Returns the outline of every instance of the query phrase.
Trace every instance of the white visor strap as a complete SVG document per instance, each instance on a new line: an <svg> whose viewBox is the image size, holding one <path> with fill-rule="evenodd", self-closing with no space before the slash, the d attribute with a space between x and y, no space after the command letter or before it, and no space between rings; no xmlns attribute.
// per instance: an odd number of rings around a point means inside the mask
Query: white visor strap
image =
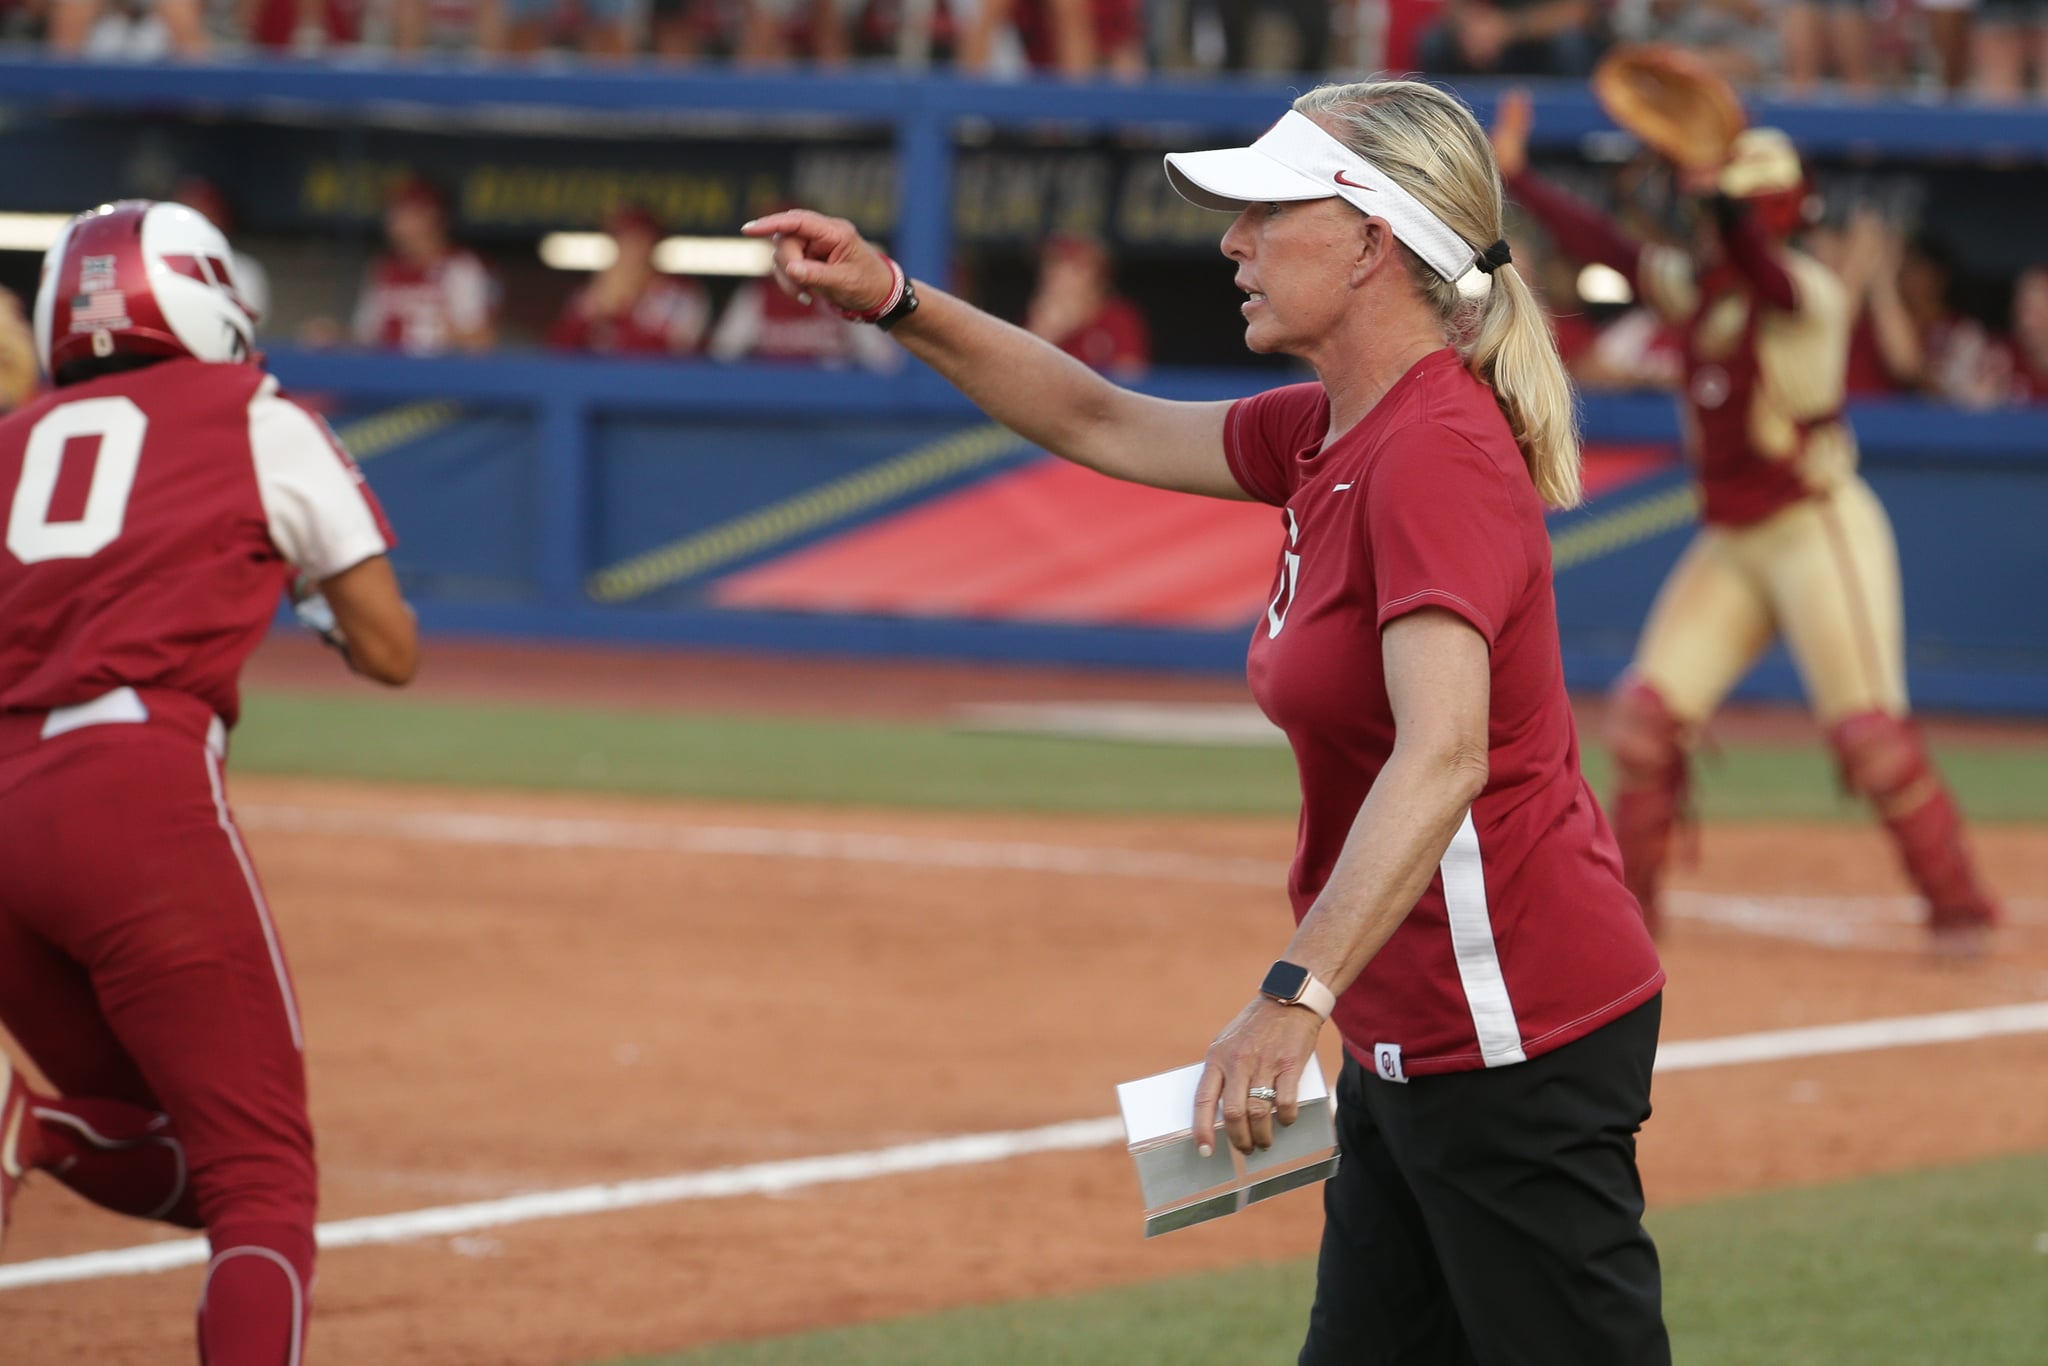
<svg viewBox="0 0 2048 1366"><path fill-rule="evenodd" d="M1169 182L1186 199L1201 206L1239 212L1248 204L1340 197L1364 213L1388 221L1396 236L1446 280L1456 281L1472 268L1480 254L1393 180L1305 115L1291 109L1275 126L1249 147L1167 154L1164 159Z"/></svg>

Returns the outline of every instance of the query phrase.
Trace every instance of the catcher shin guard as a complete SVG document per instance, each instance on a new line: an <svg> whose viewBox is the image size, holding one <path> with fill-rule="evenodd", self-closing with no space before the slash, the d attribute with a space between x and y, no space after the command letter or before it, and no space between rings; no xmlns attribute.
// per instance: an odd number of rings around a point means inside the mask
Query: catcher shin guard
<svg viewBox="0 0 2048 1366"><path fill-rule="evenodd" d="M1640 679L1627 678L1611 697L1605 736L1615 763L1617 784L1609 811L1623 860L1625 884L1638 900L1653 934L1660 928L1658 897L1662 875L1670 857L1673 833L1686 809L1690 774L1681 736L1683 728L1655 688Z"/></svg>
<svg viewBox="0 0 2048 1366"><path fill-rule="evenodd" d="M1928 903L1929 928L1938 933L1987 929L2000 919L1997 905L1978 877L1964 840L1961 813L1924 749L1916 728L1907 720L1879 712L1865 712L1840 721L1828 734L1847 788L1871 800L1894 843L1909 878Z"/></svg>

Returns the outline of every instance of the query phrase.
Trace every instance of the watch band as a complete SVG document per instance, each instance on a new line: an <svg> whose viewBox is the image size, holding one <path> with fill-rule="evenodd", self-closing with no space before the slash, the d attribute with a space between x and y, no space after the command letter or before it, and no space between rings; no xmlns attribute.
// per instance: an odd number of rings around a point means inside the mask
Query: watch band
<svg viewBox="0 0 2048 1366"><path fill-rule="evenodd" d="M906 318L917 311L919 302L914 283L906 275L901 295L893 306L875 321L875 326L886 334Z"/></svg>
<svg viewBox="0 0 2048 1366"><path fill-rule="evenodd" d="M1328 1020L1336 1005L1336 997L1330 988L1313 975L1309 973L1295 1003L1310 1009L1323 1019Z"/></svg>

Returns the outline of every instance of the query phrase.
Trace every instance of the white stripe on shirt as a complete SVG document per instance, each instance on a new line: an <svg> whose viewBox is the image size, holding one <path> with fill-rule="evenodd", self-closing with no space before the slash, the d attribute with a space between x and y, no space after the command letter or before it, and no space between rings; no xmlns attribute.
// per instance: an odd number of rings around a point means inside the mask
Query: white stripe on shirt
<svg viewBox="0 0 2048 1366"><path fill-rule="evenodd" d="M1486 892L1482 854L1469 808L1440 865L1445 904L1458 971L1473 1021L1484 1064L1490 1068L1525 1061L1521 1035L1498 958Z"/></svg>

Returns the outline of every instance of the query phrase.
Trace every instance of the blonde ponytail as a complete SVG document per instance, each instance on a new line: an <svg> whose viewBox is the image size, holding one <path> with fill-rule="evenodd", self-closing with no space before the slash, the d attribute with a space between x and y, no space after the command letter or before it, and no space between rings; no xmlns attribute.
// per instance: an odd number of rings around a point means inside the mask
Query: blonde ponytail
<svg viewBox="0 0 2048 1366"><path fill-rule="evenodd" d="M1572 394L1553 333L1542 308L1511 263L1493 272L1467 346L1461 348L1473 373L1493 389L1542 500L1553 509L1576 506L1582 499L1580 452Z"/></svg>
<svg viewBox="0 0 2048 1366"><path fill-rule="evenodd" d="M1461 283L1446 280L1404 247L1411 276L1438 311L1451 338L1473 373L1492 389L1543 502L1554 508L1573 507L1581 498L1579 437L1570 387L1548 321L1513 265L1503 265L1489 277L1472 273ZM1293 108L1322 122L1332 133L1410 193L1477 251L1502 237L1502 191L1489 140L1472 113L1448 93L1418 81L1387 81L1322 86L1296 99Z"/></svg>

